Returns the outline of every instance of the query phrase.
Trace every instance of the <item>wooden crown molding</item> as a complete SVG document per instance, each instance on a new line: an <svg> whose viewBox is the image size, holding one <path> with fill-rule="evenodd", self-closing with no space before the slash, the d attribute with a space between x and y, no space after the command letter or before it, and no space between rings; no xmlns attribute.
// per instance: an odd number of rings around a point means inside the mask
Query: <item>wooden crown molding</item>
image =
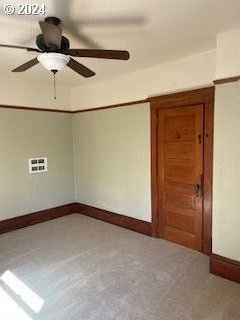
<svg viewBox="0 0 240 320"><path fill-rule="evenodd" d="M130 106L132 105L145 103L147 102L146 98L145 100L139 100L127 102L125 103L115 104L99 107L85 109L81 109L73 111L71 112L74 113L79 113L95 111L107 109L123 107Z"/></svg>
<svg viewBox="0 0 240 320"><path fill-rule="evenodd" d="M214 87L210 86L212 87L208 87L200 89L196 89L189 91L182 91L174 93L166 94L161 95L147 98L147 99L131 101L123 103L109 105L83 109L73 110L66 110L56 109L42 108L22 106L0 105L0 108L7 109L11 109L31 111L49 112L64 113L74 114L79 113L89 112L108 109L115 108L131 106L133 105L145 103L151 103L152 106L155 102L159 104L159 100L160 98L163 103L163 101L168 102L169 98L172 99L173 95L178 101L178 99L182 99L183 95L187 95L185 94L188 93L188 97L189 99L191 95L195 95L199 92L200 95L204 95L207 97L209 93L209 91ZM228 82L232 81L236 81L240 79L240 76L238 77L231 78L219 80L215 80L214 83L220 81L224 81ZM220 83L224 83L226 82L222 82Z"/></svg>
<svg viewBox="0 0 240 320"><path fill-rule="evenodd" d="M70 110L53 109L45 108L40 108L21 106L1 105L0 104L0 108L5 109L13 109L18 110L33 111L50 112L63 113L74 114L79 113L88 112L101 110L115 108L130 106L132 105L145 103L148 101L146 100L135 100L137 101L132 101L124 103L110 105L92 108L75 110L74 111Z"/></svg>
<svg viewBox="0 0 240 320"><path fill-rule="evenodd" d="M22 106L18 106L6 105L0 104L0 108L7 109L14 109L19 110L34 111L47 112L66 113L73 114L77 113L81 113L95 111L108 109L115 108L130 106L132 105L146 103L152 103L157 102L161 98L162 102L164 98L168 99L169 96L175 95L180 97L183 94L185 94L185 91L180 91L182 92L173 93L152 97L147 98L147 99L131 101L123 103L109 105L83 109L73 110L56 109L44 108L32 107ZM240 80L240 76L237 76L233 77L221 79L218 79L213 81L214 85L222 84L231 82L235 82L239 80ZM197 89L190 91L186 91L186 92L196 94L198 90L199 91L206 90L213 88L211 87L207 87L202 89Z"/></svg>
<svg viewBox="0 0 240 320"><path fill-rule="evenodd" d="M233 77L225 78L214 80L213 82L215 85L228 83L232 82L236 82L236 81L240 80L240 76L235 76Z"/></svg>
<svg viewBox="0 0 240 320"><path fill-rule="evenodd" d="M240 262L226 258L216 254L211 254L210 259L210 272L214 274L233 281L239 283L240 283Z"/></svg>
<svg viewBox="0 0 240 320"><path fill-rule="evenodd" d="M43 108L28 107L24 106L19 106L3 105L1 103L0 108L5 109L14 109L18 110L33 111L39 111L49 112L66 113L72 113L72 111L68 110L55 109Z"/></svg>

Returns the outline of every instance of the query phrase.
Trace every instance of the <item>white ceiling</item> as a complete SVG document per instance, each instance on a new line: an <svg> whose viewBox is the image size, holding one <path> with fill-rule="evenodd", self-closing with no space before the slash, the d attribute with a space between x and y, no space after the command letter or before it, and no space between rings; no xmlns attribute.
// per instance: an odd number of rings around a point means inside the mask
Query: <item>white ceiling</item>
<svg viewBox="0 0 240 320"><path fill-rule="evenodd" d="M74 86L108 78L178 58L214 48L217 34L240 28L240 0L124 0L118 1L104 0L29 0L24 2L29 3L46 4L46 16L25 16L16 14L7 16L3 11L4 5L10 3L18 7L20 1L12 0L2 0L0 6L0 44L25 45L35 47L35 36L40 33L38 22L48 16L57 16L72 26L75 30L89 37L102 48L128 50L131 56L130 61L116 61L97 59L76 59L96 72L96 77L85 79L67 68L58 75L58 85ZM36 56L35 53L20 50L0 48L0 70L7 72ZM23 73L14 74L15 78L43 83L50 80L50 73L38 65ZM77 37L65 32L71 43L71 48L87 48Z"/></svg>

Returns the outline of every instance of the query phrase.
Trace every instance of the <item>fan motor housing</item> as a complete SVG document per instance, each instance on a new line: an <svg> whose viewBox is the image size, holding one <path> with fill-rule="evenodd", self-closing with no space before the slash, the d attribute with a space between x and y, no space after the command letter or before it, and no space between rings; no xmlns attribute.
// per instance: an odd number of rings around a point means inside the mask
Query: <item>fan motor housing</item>
<svg viewBox="0 0 240 320"><path fill-rule="evenodd" d="M45 22L53 24L57 26L61 23L61 20L59 18L55 17L47 17L46 19L45 17Z"/></svg>
<svg viewBox="0 0 240 320"><path fill-rule="evenodd" d="M55 48L47 47L44 41L43 36L44 35L40 34L36 37L36 43L39 49L45 52L50 52L59 51L63 53L66 53L68 50L70 46L69 40L66 37L62 36L61 48L57 50Z"/></svg>

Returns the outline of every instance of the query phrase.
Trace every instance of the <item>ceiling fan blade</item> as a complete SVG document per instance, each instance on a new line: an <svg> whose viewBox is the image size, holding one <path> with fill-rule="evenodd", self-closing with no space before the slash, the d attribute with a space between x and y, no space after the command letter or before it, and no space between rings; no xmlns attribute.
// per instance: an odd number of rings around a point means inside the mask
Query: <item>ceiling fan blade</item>
<svg viewBox="0 0 240 320"><path fill-rule="evenodd" d="M92 49L69 49L68 54L75 57L83 57L96 58L111 59L124 60L128 60L130 56L128 51L116 50L110 50Z"/></svg>
<svg viewBox="0 0 240 320"><path fill-rule="evenodd" d="M85 66L78 62L73 59L70 58L70 60L67 66L84 77L88 78L94 76L95 74L94 72Z"/></svg>
<svg viewBox="0 0 240 320"><path fill-rule="evenodd" d="M39 63L40 62L36 59L38 58L35 58L31 60L18 67L11 71L14 72L22 72L27 70L35 65Z"/></svg>
<svg viewBox="0 0 240 320"><path fill-rule="evenodd" d="M51 23L46 22L44 21L40 21L39 24L42 31L45 44L49 47L52 48L60 49L61 48L62 36L62 28Z"/></svg>
<svg viewBox="0 0 240 320"><path fill-rule="evenodd" d="M4 44L0 44L0 47L11 48L20 49L24 49L28 51L42 52L40 50L33 48L22 46L8 45Z"/></svg>

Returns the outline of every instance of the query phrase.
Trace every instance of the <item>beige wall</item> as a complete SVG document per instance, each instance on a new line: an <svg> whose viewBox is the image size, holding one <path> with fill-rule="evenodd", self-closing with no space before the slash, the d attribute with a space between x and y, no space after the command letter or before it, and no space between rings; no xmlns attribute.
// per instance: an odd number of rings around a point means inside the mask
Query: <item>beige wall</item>
<svg viewBox="0 0 240 320"><path fill-rule="evenodd" d="M53 79L49 76L49 80L41 83L34 83L29 81L24 78L26 76L21 73L20 74L7 72L0 70L0 104L4 105L23 106L39 108L45 108L58 109L71 110L70 88L60 86L57 82L57 99L55 100L53 96Z"/></svg>
<svg viewBox="0 0 240 320"><path fill-rule="evenodd" d="M150 184L150 116L149 107L146 103L134 106L82 113L74 115L73 122L74 144L75 176L75 185L76 201L93 206L147 221L151 221Z"/></svg>
<svg viewBox="0 0 240 320"><path fill-rule="evenodd" d="M9 218L69 203L74 202L73 165L72 132L72 122L71 115L67 114L44 112L0 109L0 221ZM35 174L29 174L27 159L30 157L37 157L47 156L49 170L47 173Z"/></svg>
<svg viewBox="0 0 240 320"><path fill-rule="evenodd" d="M240 30L235 30L230 32L221 34L218 35L216 41L216 79L220 79L229 77L234 76L238 76L240 72Z"/></svg>
<svg viewBox="0 0 240 320"><path fill-rule="evenodd" d="M239 201L240 197L240 190L239 186L240 178L240 171L239 167L240 161L240 127L239 123L240 115L240 82L236 82L216 86L215 101L214 149L214 165L213 188L213 252L226 257L240 261L240 205Z"/></svg>
<svg viewBox="0 0 240 320"><path fill-rule="evenodd" d="M71 104L73 110L121 103L130 101L146 99L150 96L154 96L191 89L204 87L212 84L213 80L239 75L240 69L240 30L233 30L226 33L217 35L216 40L216 47L212 50L203 52L165 63L156 65L107 80L75 87L71 89Z"/></svg>
<svg viewBox="0 0 240 320"><path fill-rule="evenodd" d="M166 93L174 92L203 87L210 85L215 78L215 50L204 52L166 63L157 65L124 75L107 80L72 88L71 93L71 103L73 109L92 108L98 106L117 104L130 101L146 99L150 96L154 96Z"/></svg>
<svg viewBox="0 0 240 320"><path fill-rule="evenodd" d="M203 87L212 84L212 80L239 75L240 67L240 30L234 30L216 36L216 47L211 50L188 56L172 61L160 64L106 80L94 82L94 78L88 80L86 84L75 87L65 87L61 85L65 70L57 82L57 100L53 99L53 85L51 75L46 76L44 81L32 83L25 74L14 74L5 70L0 70L1 75L0 80L0 104L15 105L22 105L32 107L74 110L121 103L128 101L141 100L151 96ZM34 82L39 80L34 76Z"/></svg>

